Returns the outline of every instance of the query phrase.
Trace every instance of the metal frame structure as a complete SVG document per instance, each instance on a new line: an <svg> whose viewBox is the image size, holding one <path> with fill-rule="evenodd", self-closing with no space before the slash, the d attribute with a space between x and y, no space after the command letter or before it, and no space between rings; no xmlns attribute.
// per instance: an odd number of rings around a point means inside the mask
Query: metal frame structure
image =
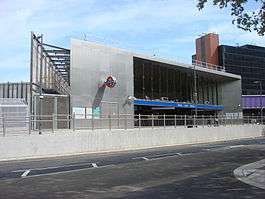
<svg viewBox="0 0 265 199"><path fill-rule="evenodd" d="M63 96L68 98L65 102L61 107L70 106L70 96L71 92L70 81L70 50L65 48L60 47L44 43L43 40L43 35L38 36L31 32L31 43L30 66L30 114L33 115L38 116L39 123L30 123L31 128L38 128L40 135L43 127L45 129L46 122L39 115L48 114L52 114L57 113L57 108L54 108L57 103L57 97ZM58 110L66 115L71 113L70 109L65 108ZM52 101L46 97L48 95L56 95ZM53 106L50 106L52 102Z"/></svg>
<svg viewBox="0 0 265 199"><path fill-rule="evenodd" d="M31 38L31 55L30 82L33 86L32 91L34 92L40 93L42 92L47 93L66 94L70 94L70 50L49 44L43 43L43 35L37 37L32 31Z"/></svg>
<svg viewBox="0 0 265 199"><path fill-rule="evenodd" d="M41 99L45 94L70 95L70 50L56 46L44 43L43 40L43 35L37 36L32 31L31 36L31 50L30 77L30 111L33 115L33 100L36 95ZM43 111L39 110L39 114Z"/></svg>

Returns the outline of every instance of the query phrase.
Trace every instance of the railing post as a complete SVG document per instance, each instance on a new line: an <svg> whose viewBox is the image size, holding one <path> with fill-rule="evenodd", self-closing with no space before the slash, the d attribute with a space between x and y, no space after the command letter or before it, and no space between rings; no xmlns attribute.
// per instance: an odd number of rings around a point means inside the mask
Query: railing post
<svg viewBox="0 0 265 199"><path fill-rule="evenodd" d="M138 127L140 131L141 128L141 115L139 113L138 118Z"/></svg>
<svg viewBox="0 0 265 199"><path fill-rule="evenodd" d="M202 115L202 121L203 129L205 126L205 122L204 115Z"/></svg>
<svg viewBox="0 0 265 199"><path fill-rule="evenodd" d="M94 114L92 114L91 121L91 129L94 130Z"/></svg>
<svg viewBox="0 0 265 199"><path fill-rule="evenodd" d="M151 119L152 121L151 120L152 124L152 130L154 127L154 115L152 113L152 117Z"/></svg>
<svg viewBox="0 0 265 199"><path fill-rule="evenodd" d="M166 126L166 117L165 113L163 118L164 124L164 129Z"/></svg>
<svg viewBox="0 0 265 199"><path fill-rule="evenodd" d="M28 132L30 136L31 133L31 115L29 115L29 123Z"/></svg>
<svg viewBox="0 0 265 199"><path fill-rule="evenodd" d="M6 133L5 120L4 113L2 116L2 121L3 133L3 137L5 137Z"/></svg>
<svg viewBox="0 0 265 199"><path fill-rule="evenodd" d="M193 127L197 126L196 125L196 119L197 119L194 113L193 118Z"/></svg>
<svg viewBox="0 0 265 199"><path fill-rule="evenodd" d="M72 126L74 132L75 130L75 113L73 113L72 116Z"/></svg>
<svg viewBox="0 0 265 199"><path fill-rule="evenodd" d="M110 114L108 115L109 121L109 130L111 130L111 118Z"/></svg>
<svg viewBox="0 0 265 199"><path fill-rule="evenodd" d="M39 130L39 135L41 135L42 134L41 129L42 121L41 123L42 117L43 116L39 115L39 126L38 124Z"/></svg>
<svg viewBox="0 0 265 199"><path fill-rule="evenodd" d="M174 115L174 126L176 129L176 115Z"/></svg>
<svg viewBox="0 0 265 199"><path fill-rule="evenodd" d="M56 128L55 125L56 121L55 120L55 114L52 114L52 131L54 134L54 129Z"/></svg>
<svg viewBox="0 0 265 199"><path fill-rule="evenodd" d="M125 119L124 120L125 122L124 127L125 125L125 130L127 130L127 114L125 114Z"/></svg>
<svg viewBox="0 0 265 199"><path fill-rule="evenodd" d="M117 123L118 126L118 130L120 127L120 113L118 113L118 122L117 120L118 124Z"/></svg>
<svg viewBox="0 0 265 199"><path fill-rule="evenodd" d="M185 114L184 117L184 126L187 126L187 118Z"/></svg>

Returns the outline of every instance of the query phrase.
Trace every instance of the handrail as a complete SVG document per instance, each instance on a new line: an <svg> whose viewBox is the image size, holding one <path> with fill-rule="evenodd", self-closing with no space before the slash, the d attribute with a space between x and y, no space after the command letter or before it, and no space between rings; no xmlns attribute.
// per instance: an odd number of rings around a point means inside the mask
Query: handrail
<svg viewBox="0 0 265 199"><path fill-rule="evenodd" d="M222 71L224 72L226 71L224 66L217 65L205 62L198 60L193 59L192 62L193 65L209 69L218 71Z"/></svg>
<svg viewBox="0 0 265 199"><path fill-rule="evenodd" d="M144 128L175 128L178 126L187 127L211 127L232 125L257 124L265 124L265 116L249 116L235 115L231 117L224 115L212 116L214 115L198 115L197 117L194 115L167 115L159 114L161 115L133 114L106 114L97 116L97 117L92 114L80 114L81 118L75 116L79 114L68 114L38 115L16 116L0 115L0 130L3 136L10 135L14 132L26 132L29 134L36 132L41 133L45 128L45 131L55 132L56 130L65 129L72 131L84 129L90 130L101 129L123 129L125 130L135 128L141 129Z"/></svg>

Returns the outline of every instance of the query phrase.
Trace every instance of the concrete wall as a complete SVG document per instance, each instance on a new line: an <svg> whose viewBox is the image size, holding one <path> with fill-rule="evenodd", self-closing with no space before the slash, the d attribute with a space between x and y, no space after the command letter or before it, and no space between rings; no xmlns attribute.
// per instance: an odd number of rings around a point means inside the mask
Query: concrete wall
<svg viewBox="0 0 265 199"><path fill-rule="evenodd" d="M221 84L222 94L222 103L224 106L224 113L233 113L242 112L241 99L241 80L230 80L232 81L223 82L225 83Z"/></svg>
<svg viewBox="0 0 265 199"><path fill-rule="evenodd" d="M162 128L154 129L148 128L139 130L137 129L131 129L126 131L122 130L116 130L110 131L106 130L90 131L77 131L69 133L59 133L39 135L4 137L0 138L0 160L31 158L68 155L74 154L98 152L115 151L141 149L155 147L190 144L211 142L245 138L252 138L262 136L265 127L260 125L236 125L234 126L206 127L192 128L179 127L177 128Z"/></svg>
<svg viewBox="0 0 265 199"><path fill-rule="evenodd" d="M99 45L84 41L72 39L71 42L71 82L72 94L71 92L72 107L86 107L91 109L100 108L101 115L106 115L111 114L115 115L120 114L133 114L133 107L126 104L128 96L133 96L133 58L132 54L124 51L106 46ZM109 75L111 75L117 79L117 83L114 88L102 87L103 84Z"/></svg>

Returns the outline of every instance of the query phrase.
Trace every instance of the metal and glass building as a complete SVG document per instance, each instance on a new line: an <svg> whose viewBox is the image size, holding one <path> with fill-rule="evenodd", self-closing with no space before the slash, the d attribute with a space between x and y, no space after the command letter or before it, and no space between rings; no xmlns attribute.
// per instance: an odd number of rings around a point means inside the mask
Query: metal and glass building
<svg viewBox="0 0 265 199"><path fill-rule="evenodd" d="M226 71L230 73L241 75L242 79L242 95L256 95L265 94L265 48L263 47L251 45L237 46L219 45L219 58L221 66L225 67ZM259 81L262 85L262 89L260 92L260 88Z"/></svg>

